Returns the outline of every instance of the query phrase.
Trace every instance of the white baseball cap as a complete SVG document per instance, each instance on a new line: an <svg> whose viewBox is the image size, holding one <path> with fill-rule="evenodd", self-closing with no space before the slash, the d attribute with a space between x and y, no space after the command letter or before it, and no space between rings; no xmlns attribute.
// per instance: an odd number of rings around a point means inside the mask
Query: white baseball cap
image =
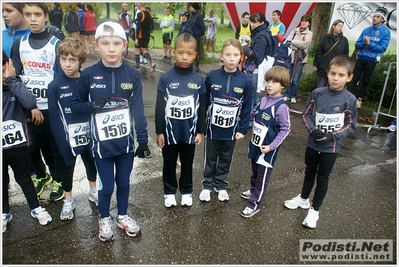
<svg viewBox="0 0 399 267"><path fill-rule="evenodd" d="M106 36L116 36L121 38L125 41L127 41L126 36L126 34L122 26L118 23L110 21L107 21L102 23L97 27L95 35L95 40L96 40L101 37Z"/></svg>

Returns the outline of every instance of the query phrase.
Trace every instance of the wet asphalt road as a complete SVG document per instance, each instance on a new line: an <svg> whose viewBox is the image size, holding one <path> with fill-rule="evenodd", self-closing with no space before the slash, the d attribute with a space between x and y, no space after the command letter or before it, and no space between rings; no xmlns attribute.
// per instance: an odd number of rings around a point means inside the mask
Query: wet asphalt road
<svg viewBox="0 0 399 267"><path fill-rule="evenodd" d="M149 69L142 67L143 94L150 138L149 144L153 157L148 159L136 159L131 177L131 191L128 212L141 225L142 235L135 238L128 237L122 229L114 228L115 240L110 243L103 243L98 238L98 216L96 208L87 198L86 183L80 161L77 167L74 188L76 202L75 219L66 222L59 219L62 202L50 203L45 199L51 188L46 189L41 198L41 203L53 217L53 222L47 226L42 226L30 216L28 206L16 200L11 207L13 218L2 237L2 264L149 264L192 264L196 265L219 264L307 264L311 262L302 261L299 254L300 239L392 239L394 246L392 260L381 263L396 264L397 216L397 171L396 152L390 144L396 144L396 134L373 128L368 135L366 127L359 127L356 133L347 137L331 176L328 192L320 212L320 217L316 229L307 229L300 224L308 212L302 209L288 210L283 205L284 200L289 199L300 193L304 172L304 156L307 133L296 111L301 111L305 100L292 105L291 133L281 146L271 181L260 212L251 218L244 218L239 215L246 203L239 193L249 187L250 167L247 151L250 134L237 143L231 171L228 177L230 201L224 203L217 200L217 194L213 192L209 203L201 203L198 198L201 188L203 160L203 144L197 147L194 166L193 207L186 208L179 206L181 195L177 194L178 206L171 209L163 206L162 161L161 149L156 146L154 118L156 87L160 73L149 74ZM22 195L20 188L12 183L12 199ZM111 207L111 216L117 216L115 195ZM159 70L168 68L164 64L159 63ZM340 262L357 264L367 262Z"/></svg>

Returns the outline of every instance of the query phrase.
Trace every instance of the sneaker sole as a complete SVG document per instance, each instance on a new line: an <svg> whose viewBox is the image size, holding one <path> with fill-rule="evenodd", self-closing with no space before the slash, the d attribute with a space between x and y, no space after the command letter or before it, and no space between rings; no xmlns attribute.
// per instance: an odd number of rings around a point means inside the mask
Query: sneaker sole
<svg viewBox="0 0 399 267"><path fill-rule="evenodd" d="M177 206L177 204L173 204L167 205L165 202L165 206L166 208L175 207Z"/></svg>
<svg viewBox="0 0 399 267"><path fill-rule="evenodd" d="M74 212L75 208L73 208L71 216L69 218L68 216L62 217L62 213L60 214L60 218L62 221L66 221L71 220L74 218Z"/></svg>
<svg viewBox="0 0 399 267"><path fill-rule="evenodd" d="M302 209L309 209L310 207L310 203L309 205L304 207L305 206L297 206L295 207L291 206L287 206L285 203L284 205L287 209L294 210L298 208L299 207Z"/></svg>
<svg viewBox="0 0 399 267"><path fill-rule="evenodd" d="M100 234L99 235L99 239L103 242L112 242L114 239L114 237L113 234L111 238L102 238Z"/></svg>
<svg viewBox="0 0 399 267"><path fill-rule="evenodd" d="M53 180L53 179L50 175L50 179L44 184L44 187L43 185L41 189L37 194L37 196L40 196L43 192L46 186L47 186L54 181Z"/></svg>
<svg viewBox="0 0 399 267"><path fill-rule="evenodd" d="M141 230L137 231L139 232L129 233L124 227L124 226L116 221L117 228L118 226L121 229L125 230L126 234L131 237L136 237L141 235Z"/></svg>
<svg viewBox="0 0 399 267"><path fill-rule="evenodd" d="M317 227L315 226L313 227L308 225L307 223L302 223L302 225L308 228L314 229Z"/></svg>
<svg viewBox="0 0 399 267"><path fill-rule="evenodd" d="M254 216L254 215L260 211L260 209L257 210L250 214L243 214L241 211L241 216L247 218Z"/></svg>
<svg viewBox="0 0 399 267"><path fill-rule="evenodd" d="M55 199L50 197L50 201L53 202L54 202L58 201L64 198L65 196L65 192L63 192L63 193L60 197L56 198Z"/></svg>
<svg viewBox="0 0 399 267"><path fill-rule="evenodd" d="M93 203L97 206L98 206L98 202L96 201L94 201L96 200L90 197L88 197L88 200Z"/></svg>

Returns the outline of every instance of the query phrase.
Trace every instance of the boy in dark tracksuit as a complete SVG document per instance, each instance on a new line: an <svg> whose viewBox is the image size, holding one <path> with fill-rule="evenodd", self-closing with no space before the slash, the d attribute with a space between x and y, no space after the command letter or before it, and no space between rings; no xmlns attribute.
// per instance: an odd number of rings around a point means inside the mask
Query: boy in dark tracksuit
<svg viewBox="0 0 399 267"><path fill-rule="evenodd" d="M332 170L343 143L343 139L350 133L354 133L356 129L358 113L356 103L356 97L346 89L346 83L351 81L353 77L354 60L346 56L341 55L333 58L330 63L328 69L328 77L329 83L328 87L321 87L314 90L309 98L302 115L306 129L310 132L307 142L305 157L306 170L301 194L298 195L290 200L285 201L285 207L289 209L295 209L299 207L303 209L309 209L308 213L302 224L307 227L314 229L319 218L319 210L327 192L330 174ZM315 182L317 176L317 181L312 206L310 206L309 197Z"/></svg>
<svg viewBox="0 0 399 267"><path fill-rule="evenodd" d="M128 203L130 188L130 176L135 155L134 131L136 135L136 139L139 145L135 153L141 158L149 156L147 122L144 112L144 107L140 74L122 60L122 54L128 44L124 30L119 23L108 21L99 25L96 30L94 46L100 53L102 58L98 63L84 69L79 78L74 94L71 105L72 112L79 114L91 114L90 127L90 150L95 161L100 181L100 188L98 192L98 210L100 214L99 225L99 237L101 241L112 241L114 237L111 222L110 210L111 198L116 183L117 187L116 193L118 214L115 224L126 231L127 235L134 237L140 235L141 231L136 221L127 214Z"/></svg>
<svg viewBox="0 0 399 267"><path fill-rule="evenodd" d="M2 68L3 86L2 100L3 104L2 109L2 154L3 170L2 177L3 181L2 186L2 193L3 197L2 202L2 231L4 234L8 222L12 221L12 216L10 212L9 197L8 191L10 179L8 171L9 166L12 168L16 182L20 185L31 210L31 216L38 219L41 225L47 225L53 220L44 207L40 206L29 172L29 162L27 146L29 142L29 135L26 127L25 110L30 110L36 107L36 98L29 92L24 84L15 78L15 70L11 61L3 49Z"/></svg>
<svg viewBox="0 0 399 267"><path fill-rule="evenodd" d="M207 202L211 199L210 194L213 189L218 193L218 199L224 202L229 200L229 196L226 189L228 185L227 177L230 170L236 141L244 138L248 130L249 119L251 110L251 100L253 89L252 81L249 77L238 69L243 52L241 43L236 39L229 39L224 42L221 53L221 59L225 64L219 69L209 72L205 79L205 83L209 97L209 104L207 120L207 127L205 145L204 176L202 183L202 190L199 197L202 202Z"/></svg>
<svg viewBox="0 0 399 267"><path fill-rule="evenodd" d="M176 206L175 194L178 188L176 173L176 166L178 157L180 154L181 168L181 176L179 182L179 188L182 195L181 206L191 206L193 185L192 178L192 168L195 150L195 146L201 144L205 127L205 118L207 99L204 79L197 73L193 69L192 63L196 55L196 42L193 36L187 33L183 33L176 38L174 52L176 60L176 66L161 76L157 89L157 98L155 112L157 142L158 146L162 148L163 160L164 202L166 207Z"/></svg>

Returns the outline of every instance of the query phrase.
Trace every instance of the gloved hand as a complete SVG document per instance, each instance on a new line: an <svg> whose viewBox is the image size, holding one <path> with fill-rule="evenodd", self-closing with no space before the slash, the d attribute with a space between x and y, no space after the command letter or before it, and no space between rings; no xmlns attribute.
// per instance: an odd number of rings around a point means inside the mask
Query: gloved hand
<svg viewBox="0 0 399 267"><path fill-rule="evenodd" d="M137 149L136 148L135 156L138 156L140 158L147 158L151 157L151 153L149 148L147 144L148 143L140 143Z"/></svg>
<svg viewBox="0 0 399 267"><path fill-rule="evenodd" d="M98 95L95 99L93 103L93 109L100 109L104 107L106 103L108 103L110 99L110 97L102 95Z"/></svg>
<svg viewBox="0 0 399 267"><path fill-rule="evenodd" d="M318 144L324 144L329 142L333 140L333 138L332 133L326 133L320 130L316 129L317 130L312 131L312 133L311 133L315 140L315 143Z"/></svg>

